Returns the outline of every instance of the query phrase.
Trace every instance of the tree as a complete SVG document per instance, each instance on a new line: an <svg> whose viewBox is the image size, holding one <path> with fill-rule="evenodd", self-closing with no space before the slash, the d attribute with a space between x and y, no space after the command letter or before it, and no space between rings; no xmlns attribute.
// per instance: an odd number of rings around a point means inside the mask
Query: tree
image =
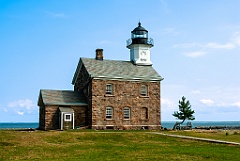
<svg viewBox="0 0 240 161"><path fill-rule="evenodd" d="M179 100L179 113L178 111L174 111L174 113L172 115L178 119L183 121L179 124L182 124L186 119L189 120L195 120L195 117L192 115L196 112L193 110L191 110L191 106L189 100L186 101L186 99L183 95L182 100Z"/></svg>

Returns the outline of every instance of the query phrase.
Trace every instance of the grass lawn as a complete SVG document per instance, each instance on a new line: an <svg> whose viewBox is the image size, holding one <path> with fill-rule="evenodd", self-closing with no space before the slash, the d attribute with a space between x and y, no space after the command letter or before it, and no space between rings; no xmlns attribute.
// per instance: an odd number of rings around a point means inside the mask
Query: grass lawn
<svg viewBox="0 0 240 161"><path fill-rule="evenodd" d="M218 140L228 141L232 142L236 142L240 143L240 130L191 130L187 131L181 130L173 131L175 130L172 130L168 131L162 131L162 132L170 134L181 135L197 137L213 139Z"/></svg>
<svg viewBox="0 0 240 161"><path fill-rule="evenodd" d="M217 160L215 161L224 160L240 160L240 146L227 145L221 144L203 142L170 137L159 135L151 134L144 131L124 131L120 132L110 131L96 131L92 130L74 131L38 131L30 132L20 131L0 130L0 160L105 160L173 160ZM215 139L217 139L218 134L211 136ZM234 135L234 137L239 139L240 135Z"/></svg>

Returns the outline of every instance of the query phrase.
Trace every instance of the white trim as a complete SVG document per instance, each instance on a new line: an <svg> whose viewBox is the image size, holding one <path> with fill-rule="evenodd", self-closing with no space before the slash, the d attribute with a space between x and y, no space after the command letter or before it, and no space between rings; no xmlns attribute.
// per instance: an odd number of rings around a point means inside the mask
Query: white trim
<svg viewBox="0 0 240 161"><path fill-rule="evenodd" d="M72 114L73 120L72 118L73 123L72 121L73 126L73 130L75 126L74 121L74 113Z"/></svg>
<svg viewBox="0 0 240 161"><path fill-rule="evenodd" d="M61 130L63 130L63 113L61 111L61 119L60 117L61 121Z"/></svg>
<svg viewBox="0 0 240 161"><path fill-rule="evenodd" d="M66 113L64 115L64 121L69 122L73 121L72 120L72 114ZM68 119L67 116L70 116Z"/></svg>
<svg viewBox="0 0 240 161"><path fill-rule="evenodd" d="M159 82L163 80L163 78L155 79L150 79L136 78L123 78L119 79L121 78L111 77L112 78L108 77L103 78L101 77L96 76L92 79L99 80L113 80L124 81L128 80L126 81L139 82Z"/></svg>
<svg viewBox="0 0 240 161"><path fill-rule="evenodd" d="M107 119L112 120L113 118L113 107L106 107L106 112L105 110L106 115L106 119L109 120ZM110 117L111 115L111 118L107 118L109 116Z"/></svg>
<svg viewBox="0 0 240 161"><path fill-rule="evenodd" d="M60 129L63 130L63 125L65 121L68 122L72 122L72 129L74 129L75 125L75 124L74 120L75 122L74 117L74 111L73 113L65 112L61 112L60 123L61 121ZM66 115L70 115L70 120L66 120Z"/></svg>

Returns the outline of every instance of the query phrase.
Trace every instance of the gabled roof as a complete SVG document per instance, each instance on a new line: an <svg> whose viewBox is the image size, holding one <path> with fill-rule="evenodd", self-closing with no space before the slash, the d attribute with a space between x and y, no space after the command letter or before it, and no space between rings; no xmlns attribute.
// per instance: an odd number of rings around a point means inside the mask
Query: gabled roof
<svg viewBox="0 0 240 161"><path fill-rule="evenodd" d="M135 65L130 61L109 60L98 60L91 58L80 58L79 63L72 81L72 84L75 84L77 78L82 67L82 65L84 65L87 71L92 78L101 79L119 79L135 81L161 81L163 78L156 72L152 66L145 66Z"/></svg>
<svg viewBox="0 0 240 161"><path fill-rule="evenodd" d="M74 91L68 90L40 90L40 92L38 102L38 106L42 105L40 104L49 105L68 105L66 106L74 105L78 105L76 106L83 105L88 105L86 100L83 94L83 92Z"/></svg>

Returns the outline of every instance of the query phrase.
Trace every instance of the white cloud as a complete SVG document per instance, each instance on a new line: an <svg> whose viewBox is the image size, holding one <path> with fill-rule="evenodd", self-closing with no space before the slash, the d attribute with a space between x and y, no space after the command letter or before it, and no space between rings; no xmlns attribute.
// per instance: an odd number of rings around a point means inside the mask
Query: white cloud
<svg viewBox="0 0 240 161"><path fill-rule="evenodd" d="M203 47L211 49L231 49L235 48L235 44L232 43L220 44L214 42L210 42L204 45L203 46Z"/></svg>
<svg viewBox="0 0 240 161"><path fill-rule="evenodd" d="M193 51L195 52L190 52L184 53L185 56L194 58L202 56L207 54L207 52L203 51Z"/></svg>
<svg viewBox="0 0 240 161"><path fill-rule="evenodd" d="M240 107L240 102L236 102L230 105L235 106Z"/></svg>
<svg viewBox="0 0 240 161"><path fill-rule="evenodd" d="M240 102L230 103L226 102L222 102L216 103L212 100L210 99L201 99L200 102L205 105L210 106L215 106L216 108L218 107L218 110L221 111L227 111L231 109L233 109L233 107L240 107ZM220 106L221 108L220 110L219 108Z"/></svg>
<svg viewBox="0 0 240 161"><path fill-rule="evenodd" d="M17 111L17 114L20 115L24 115L24 112Z"/></svg>
<svg viewBox="0 0 240 161"><path fill-rule="evenodd" d="M23 100L20 100L12 102L11 101L8 105L10 111L11 110L16 113L20 115L22 115L26 113L30 113L36 110L36 108L31 100L27 99Z"/></svg>
<svg viewBox="0 0 240 161"><path fill-rule="evenodd" d="M19 100L14 102L9 103L8 106L11 107L27 107L25 108L29 110L30 109L31 109L32 106L33 108L33 104L31 100L27 99L23 100Z"/></svg>
<svg viewBox="0 0 240 161"><path fill-rule="evenodd" d="M214 104L214 101L210 99L201 99L200 102L206 105L210 106Z"/></svg>
<svg viewBox="0 0 240 161"><path fill-rule="evenodd" d="M233 33L233 37L232 35L233 39L232 37L234 43L239 46L240 46L240 32L237 32Z"/></svg>
<svg viewBox="0 0 240 161"><path fill-rule="evenodd" d="M173 48L180 48L184 50L189 50L184 53L185 56L194 58L197 57L203 56L207 54L211 53L215 50L220 50L218 49L225 50L231 50L237 48L239 45L240 47L240 33L238 32L236 32L232 34L231 39L229 42L223 43L212 42L202 43L198 43L194 42L188 43L177 44L173 45Z"/></svg>
<svg viewBox="0 0 240 161"><path fill-rule="evenodd" d="M223 44L221 44L214 42L209 42L204 44L200 43L194 43L196 42L189 43L177 44L172 47L174 48L181 48L185 49L200 48L203 50L204 48L204 50L213 49L234 49L236 46L236 42L237 44L239 40L240 42L240 40L236 39L238 40L235 40L235 42L231 42Z"/></svg>

